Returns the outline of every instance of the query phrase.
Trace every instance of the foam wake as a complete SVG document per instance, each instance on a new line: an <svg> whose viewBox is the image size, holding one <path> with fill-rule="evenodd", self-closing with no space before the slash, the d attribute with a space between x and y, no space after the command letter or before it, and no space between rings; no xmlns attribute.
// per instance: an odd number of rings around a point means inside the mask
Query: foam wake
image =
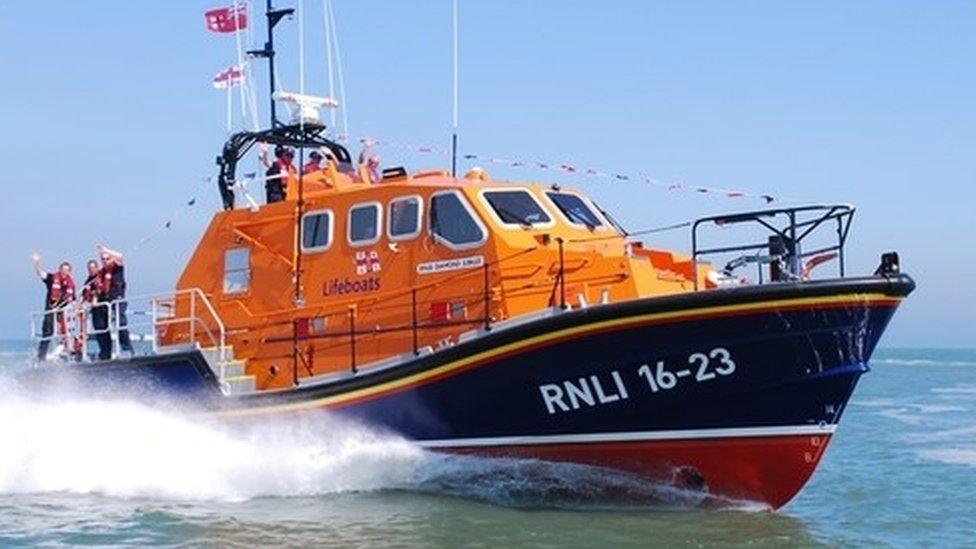
<svg viewBox="0 0 976 549"><path fill-rule="evenodd" d="M345 421L321 411L258 424L227 424L123 400L86 400L73 396L38 400L14 396L6 390L4 399L0 406L0 494L60 492L187 500L242 500L259 497L286 497L389 490L418 492L460 497L509 506L587 507L628 505L682 507L698 505L706 494L679 490L670 486L599 468L517 459L492 459L431 453L399 437Z"/></svg>
<svg viewBox="0 0 976 549"><path fill-rule="evenodd" d="M127 497L142 496L187 499L241 499L262 496L288 496L382 489L410 476L425 461L425 452L403 440L332 420L329 416L303 417L284 423L226 427L125 401L29 402L16 398L0 405L0 436L5 450L0 451L0 493L18 493L63 491Z"/></svg>

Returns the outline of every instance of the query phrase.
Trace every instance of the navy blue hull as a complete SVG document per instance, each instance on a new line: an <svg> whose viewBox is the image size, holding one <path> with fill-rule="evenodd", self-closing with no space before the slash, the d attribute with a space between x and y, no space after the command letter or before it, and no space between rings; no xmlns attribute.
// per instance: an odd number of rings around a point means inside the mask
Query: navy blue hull
<svg viewBox="0 0 976 549"><path fill-rule="evenodd" d="M147 402L179 400L183 402L206 403L214 402L219 395L219 384L201 353L196 350L162 355L144 356L87 364L83 363L47 366L22 372L17 381L25 388L39 392L75 391L86 395L99 397L130 396Z"/></svg>
<svg viewBox="0 0 976 549"><path fill-rule="evenodd" d="M343 413L372 424L378 424L414 439L431 440L657 430L836 424L860 375L867 371L867 361L894 309L890 307L846 307L838 309L781 311L647 325L571 338L494 360L451 377L339 408ZM731 368L720 363L725 356L735 369L726 375Z"/></svg>

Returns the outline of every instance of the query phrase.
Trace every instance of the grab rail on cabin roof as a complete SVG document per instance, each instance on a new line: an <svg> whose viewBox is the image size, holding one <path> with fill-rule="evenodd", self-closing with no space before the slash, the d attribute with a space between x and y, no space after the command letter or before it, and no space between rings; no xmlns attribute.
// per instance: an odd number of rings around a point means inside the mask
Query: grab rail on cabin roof
<svg viewBox="0 0 976 549"><path fill-rule="evenodd" d="M821 204L761 210L712 216L697 219L692 225L692 263L694 287L698 291L698 261L701 256L747 252L731 260L724 269L725 275L731 275L732 270L749 263L756 263L758 268L758 283L763 283L763 265L768 264L770 269L769 277L772 282L801 280L808 274L801 263L804 258L837 258L839 277L845 277L845 263L844 248L856 208L848 204ZM747 224L763 228L768 238L764 242L700 248L699 229L707 226L724 227ZM804 252L802 245L805 240L828 222L835 222L835 243Z"/></svg>

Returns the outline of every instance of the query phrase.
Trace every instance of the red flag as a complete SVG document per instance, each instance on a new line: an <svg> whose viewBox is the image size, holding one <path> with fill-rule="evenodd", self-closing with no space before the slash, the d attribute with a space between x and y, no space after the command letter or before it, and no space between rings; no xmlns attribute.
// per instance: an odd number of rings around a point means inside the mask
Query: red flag
<svg viewBox="0 0 976 549"><path fill-rule="evenodd" d="M220 8L211 9L205 13L205 19L208 30L218 33L230 33L247 27L248 16L247 13L247 4L242 4L238 5L236 4Z"/></svg>
<svg viewBox="0 0 976 549"><path fill-rule="evenodd" d="M226 89L231 86L239 84L242 80L244 76L244 66L240 65L236 65L216 74L213 79L213 86L218 89Z"/></svg>

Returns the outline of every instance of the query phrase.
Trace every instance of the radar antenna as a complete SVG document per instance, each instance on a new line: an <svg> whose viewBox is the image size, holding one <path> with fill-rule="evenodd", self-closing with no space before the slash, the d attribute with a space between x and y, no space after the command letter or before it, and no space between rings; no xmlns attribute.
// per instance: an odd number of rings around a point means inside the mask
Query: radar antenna
<svg viewBox="0 0 976 549"><path fill-rule="evenodd" d="M291 122L295 124L309 123L318 124L321 122L320 109L325 108L329 108L333 109L338 107L339 103L331 98L314 96L281 91L277 91L272 94L273 101L280 101L289 105L292 116Z"/></svg>

